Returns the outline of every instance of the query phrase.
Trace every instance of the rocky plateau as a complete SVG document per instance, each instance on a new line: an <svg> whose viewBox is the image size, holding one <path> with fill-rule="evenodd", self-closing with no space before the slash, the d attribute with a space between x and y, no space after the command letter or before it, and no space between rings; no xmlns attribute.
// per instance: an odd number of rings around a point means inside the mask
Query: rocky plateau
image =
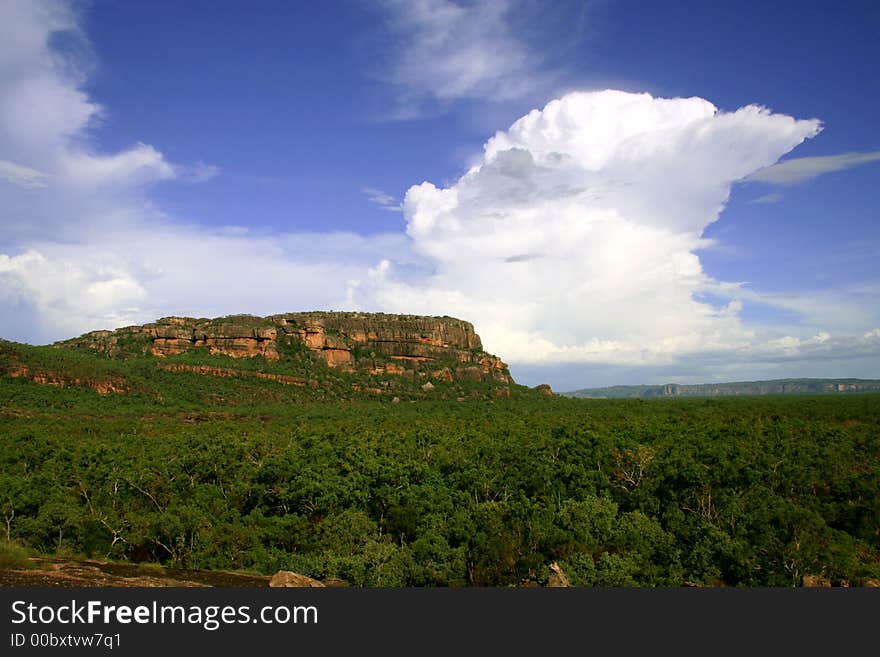
<svg viewBox="0 0 880 657"><path fill-rule="evenodd" d="M450 382L457 380L492 382L505 385L514 383L507 365L498 357L485 352L472 324L457 318L351 312L306 312L280 314L264 317L237 315L213 319L182 317L167 317L146 325L125 327L111 331L94 331L74 339L61 342L55 346L91 351L113 357L149 355L160 359L186 353L227 356L235 359L261 357L270 363L303 349L331 368L343 372L361 372L372 375L385 375ZM222 376L260 376L293 385L316 385L307 379L281 375L243 374L229 369L168 364L167 370L184 369Z"/></svg>

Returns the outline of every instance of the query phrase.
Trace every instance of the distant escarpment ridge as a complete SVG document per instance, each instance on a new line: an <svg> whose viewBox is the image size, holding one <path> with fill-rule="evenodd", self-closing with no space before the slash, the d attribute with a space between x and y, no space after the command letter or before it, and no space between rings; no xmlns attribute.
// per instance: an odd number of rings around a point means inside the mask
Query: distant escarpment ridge
<svg viewBox="0 0 880 657"><path fill-rule="evenodd" d="M89 387L101 394L124 393L153 385L144 379L144 371L163 374L146 377L158 381L170 374L227 379L229 386L282 385L314 390L312 397L349 397L353 393L404 398L485 398L510 397L512 393L553 394L547 385L533 390L517 385L501 358L485 351L471 323L457 318L375 313L318 311L285 313L268 316L234 315L216 318L166 317L148 324L92 332L42 348L5 342L0 350L0 374L49 385Z"/></svg>
<svg viewBox="0 0 880 657"><path fill-rule="evenodd" d="M757 381L696 384L686 385L671 383L660 385L631 385L584 389L560 393L565 396L581 398L663 398L688 397L753 396L799 394L845 394L865 392L880 392L880 380L847 378L833 379L808 378Z"/></svg>

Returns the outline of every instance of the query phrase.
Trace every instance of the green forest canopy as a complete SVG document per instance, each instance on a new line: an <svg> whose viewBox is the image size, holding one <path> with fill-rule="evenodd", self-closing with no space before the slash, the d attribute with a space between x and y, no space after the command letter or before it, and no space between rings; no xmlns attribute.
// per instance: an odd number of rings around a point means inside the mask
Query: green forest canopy
<svg viewBox="0 0 880 657"><path fill-rule="evenodd" d="M319 579L337 577L359 586L503 586L547 582L549 563L558 562L574 585L800 585L806 575L856 585L880 578L880 395L667 400L581 400L523 395L518 399L389 403L389 399L295 403L258 392L283 387L265 381L236 381L232 403L222 393L232 380L177 374L180 402L166 395L102 395L85 388L41 386L23 379L0 378L0 500L5 536L37 550L207 569L240 569L268 573L287 568Z"/></svg>

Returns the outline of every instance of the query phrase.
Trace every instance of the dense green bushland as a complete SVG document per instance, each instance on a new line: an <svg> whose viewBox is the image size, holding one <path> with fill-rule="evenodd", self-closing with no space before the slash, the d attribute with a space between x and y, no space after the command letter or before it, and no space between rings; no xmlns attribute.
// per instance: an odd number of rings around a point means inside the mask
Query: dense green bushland
<svg viewBox="0 0 880 657"><path fill-rule="evenodd" d="M20 379L0 379L0 538L46 553L61 552L200 568L248 569L268 573L285 568L318 578L339 577L359 586L515 585L548 579L548 564L557 561L576 585L799 585L807 574L856 585L880 574L880 395L702 400L581 400L538 397L489 401L291 401L267 381L236 381L236 405L221 403L229 394L229 380L150 371L149 377L164 377L159 398L152 392L100 396L89 389L42 386Z"/></svg>

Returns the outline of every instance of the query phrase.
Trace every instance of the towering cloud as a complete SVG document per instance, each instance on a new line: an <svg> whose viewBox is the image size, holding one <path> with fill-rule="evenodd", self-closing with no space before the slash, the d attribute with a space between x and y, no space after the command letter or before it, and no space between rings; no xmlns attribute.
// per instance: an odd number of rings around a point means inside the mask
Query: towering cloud
<svg viewBox="0 0 880 657"><path fill-rule="evenodd" d="M419 280L402 280L389 260L373 271L373 295L384 307L402 311L444 312L471 318L492 347L513 361L604 361L620 363L655 363L695 351L744 348L754 336L738 319L738 300L719 307L701 300L701 293L726 289L704 273L696 251L707 245L701 234L724 208L733 183L772 163L821 129L817 120L799 120L752 105L728 114L699 98L662 99L646 94L605 91L568 94L525 116L486 142L482 160L451 186L441 189L428 181L409 188L403 207L414 251L425 259L428 272Z"/></svg>

